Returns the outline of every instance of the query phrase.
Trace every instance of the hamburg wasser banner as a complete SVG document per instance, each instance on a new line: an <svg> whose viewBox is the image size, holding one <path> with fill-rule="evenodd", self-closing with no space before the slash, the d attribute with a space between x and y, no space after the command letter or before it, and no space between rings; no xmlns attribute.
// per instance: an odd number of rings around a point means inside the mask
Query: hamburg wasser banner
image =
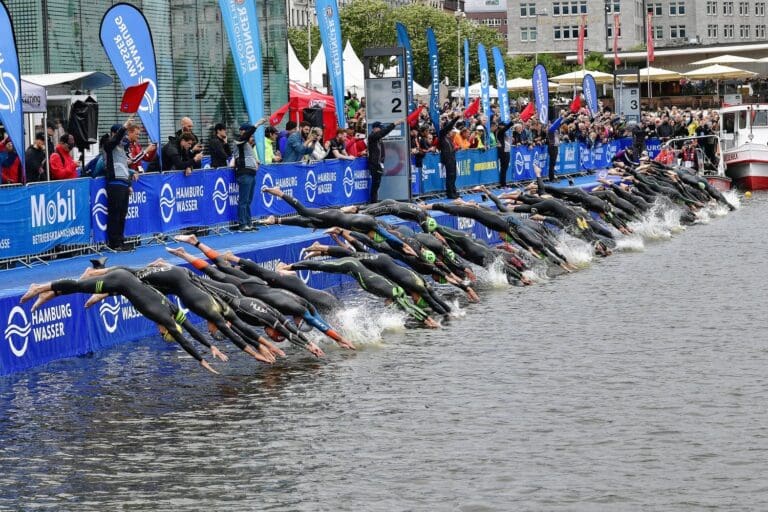
<svg viewBox="0 0 768 512"><path fill-rule="evenodd" d="M591 74L586 74L583 79L583 91L590 113L592 117L596 116L599 110L597 91L595 79Z"/></svg>
<svg viewBox="0 0 768 512"><path fill-rule="evenodd" d="M263 76L260 29L255 0L219 0L223 23L226 30L250 122L255 123L264 116L263 89ZM260 126L255 137L257 153L263 162L265 152L263 132L265 128Z"/></svg>
<svg viewBox="0 0 768 512"><path fill-rule="evenodd" d="M496 85L498 92L498 98L501 120L502 123L508 123L510 120L510 115L509 100L506 82L507 81L504 60L501 52L498 47L493 47L492 51L496 76Z"/></svg>
<svg viewBox="0 0 768 512"><path fill-rule="evenodd" d="M430 96L429 111L431 120L436 131L440 130L439 115L440 110L439 99L439 91L440 81L439 72L438 49L435 35L433 30L430 26L426 31L431 80L430 87Z"/></svg>
<svg viewBox="0 0 768 512"><path fill-rule="evenodd" d="M118 3L108 10L101 21L100 36L102 45L124 88L148 82L149 84L139 108L139 115L151 142L161 144L160 115L158 98L157 71L152 35L147 21L142 12L132 5L124 3Z"/></svg>
<svg viewBox="0 0 768 512"><path fill-rule="evenodd" d="M345 93L342 40L340 20L336 0L316 0L316 12L322 43L324 47L329 81L336 106L337 123L339 128L346 128L346 118L343 107L345 103Z"/></svg>
<svg viewBox="0 0 768 512"><path fill-rule="evenodd" d="M491 116L490 105L490 81L487 54L484 45L478 43L478 55L481 80L481 100L483 112L486 117L486 128L485 143L488 144L490 140L490 120Z"/></svg>
<svg viewBox="0 0 768 512"><path fill-rule="evenodd" d="M407 91L409 106L408 112L410 113L416 108L416 104L414 100L413 83L413 78L414 74L413 63L412 48L409 36L406 27L402 24L398 22L396 26L398 46L404 48L406 54L405 71L406 72L401 75L406 77Z"/></svg>
<svg viewBox="0 0 768 512"><path fill-rule="evenodd" d="M24 141L21 84L18 58L15 41L15 36L9 14L4 4L0 1L0 119L12 142L21 161L22 169L24 165Z"/></svg>
<svg viewBox="0 0 768 512"><path fill-rule="evenodd" d="M549 113L548 108L549 104L548 91L548 78L546 70L544 66L540 64L535 67L533 74L533 83L535 106L540 123L544 125L548 125L548 117Z"/></svg>

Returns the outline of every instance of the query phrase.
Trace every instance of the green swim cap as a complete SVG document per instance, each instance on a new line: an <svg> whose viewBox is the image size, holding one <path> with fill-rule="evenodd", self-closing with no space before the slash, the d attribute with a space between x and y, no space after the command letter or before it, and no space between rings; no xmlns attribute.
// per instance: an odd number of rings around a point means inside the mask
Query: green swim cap
<svg viewBox="0 0 768 512"><path fill-rule="evenodd" d="M444 251L446 256L450 261L454 261L455 259L455 254L453 250L449 248L446 248Z"/></svg>
<svg viewBox="0 0 768 512"><path fill-rule="evenodd" d="M435 231L438 225L436 221L433 217L428 217L426 221L426 228L427 232L431 232Z"/></svg>
<svg viewBox="0 0 768 512"><path fill-rule="evenodd" d="M436 257L434 252L430 250L426 249L422 251L422 256L425 261L431 264L435 262L436 261Z"/></svg>
<svg viewBox="0 0 768 512"><path fill-rule="evenodd" d="M704 182L698 182L698 185L701 190L705 190L706 188L706 186Z"/></svg>
<svg viewBox="0 0 768 512"><path fill-rule="evenodd" d="M373 237L373 241L377 243L383 243L385 240L383 236L379 233L378 232L374 232Z"/></svg>

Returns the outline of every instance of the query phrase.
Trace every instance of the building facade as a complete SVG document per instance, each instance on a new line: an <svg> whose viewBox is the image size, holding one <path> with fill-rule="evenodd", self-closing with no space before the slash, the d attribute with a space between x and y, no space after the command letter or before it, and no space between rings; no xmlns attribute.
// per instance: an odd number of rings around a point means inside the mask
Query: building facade
<svg viewBox="0 0 768 512"><path fill-rule="evenodd" d="M652 29L656 48L670 48L694 45L731 44L737 42L754 42L765 40L767 30L766 1L724 0L552 0L548 1L522 0L508 0L507 21L509 52L515 54L550 53L575 54L582 16L586 16L586 51L609 52L613 50L613 36L614 14L619 14L620 24L618 46L621 51L637 50L645 46L647 14L651 14Z"/></svg>
<svg viewBox="0 0 768 512"><path fill-rule="evenodd" d="M487 26L493 28L501 34L506 41L508 35L507 0L465 0L465 7L467 18L478 24Z"/></svg>
<svg viewBox="0 0 768 512"><path fill-rule="evenodd" d="M144 12L152 31L158 69L158 93L161 116L161 130L164 136L175 134L181 117L189 116L195 124L195 132L207 139L210 127L217 122L223 122L233 130L248 118L217 1L204 0L135 0L130 2ZM114 85L94 91L99 103L99 133L106 132L111 125L126 117L119 112L122 87L100 43L99 28L103 15L115 2L107 0L5 0L13 19L22 74L61 73L83 71L101 71L113 77ZM257 4L259 8L265 76L265 111L274 111L288 101L287 28L284 0L267 0Z"/></svg>

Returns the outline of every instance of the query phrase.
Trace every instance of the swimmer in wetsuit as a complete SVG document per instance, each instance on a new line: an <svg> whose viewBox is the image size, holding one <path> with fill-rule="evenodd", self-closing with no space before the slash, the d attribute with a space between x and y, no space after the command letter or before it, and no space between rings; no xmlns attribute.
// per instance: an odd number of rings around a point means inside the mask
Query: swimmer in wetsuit
<svg viewBox="0 0 768 512"><path fill-rule="evenodd" d="M319 261L305 260L287 265L286 270L307 270L349 275L356 279L362 289L395 304L408 315L431 328L436 328L440 325L422 309L411 302L403 289L388 279L366 268L359 259L351 257L338 258L340 259Z"/></svg>
<svg viewBox="0 0 768 512"><path fill-rule="evenodd" d="M204 368L213 373L217 373L189 342L182 333L182 327L203 345L209 347L213 356L221 358L221 354L216 347L210 344L191 324L184 314L176 308L158 291L143 283L128 271L118 269L103 276L77 280L65 279L42 284L32 284L21 299L22 303L34 297L38 297L33 310L56 296L77 293L121 295L127 298L138 312L159 326L164 338L175 341Z"/></svg>

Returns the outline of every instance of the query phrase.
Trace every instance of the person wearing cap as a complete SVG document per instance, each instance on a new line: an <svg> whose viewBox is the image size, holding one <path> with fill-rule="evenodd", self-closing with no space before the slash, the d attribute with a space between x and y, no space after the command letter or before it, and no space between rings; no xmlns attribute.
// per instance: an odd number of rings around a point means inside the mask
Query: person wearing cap
<svg viewBox="0 0 768 512"><path fill-rule="evenodd" d="M125 244L124 237L125 220L127 215L132 181L138 177L129 167L129 161L127 149L124 145L124 139L127 131L134 128L132 115L123 125L116 124L111 127L109 139L103 144L103 151L105 167L107 202L107 227L106 231L108 247L116 251L124 251L133 250L132 246Z"/></svg>
<svg viewBox="0 0 768 512"><path fill-rule="evenodd" d="M208 148L210 155L212 168L218 168L227 167L232 156L232 148L228 142L226 130L226 126L222 123L217 123L214 127L214 131L208 142Z"/></svg>
<svg viewBox="0 0 768 512"><path fill-rule="evenodd" d="M381 122L377 121L371 124L371 132L368 137L368 169L372 179L371 188L370 202L378 202L378 192L384 171L384 167L385 151L382 139L388 135L395 127L396 123L390 123L384 126Z"/></svg>
<svg viewBox="0 0 768 512"><path fill-rule="evenodd" d="M259 167L258 157L249 141L259 127L267 122L267 118L262 118L254 125L245 122L239 128L239 137L236 142L235 159L235 176L239 187L238 204L238 229L242 231L250 231L254 229L251 223L251 204L254 196L255 184L255 177Z"/></svg>
<svg viewBox="0 0 768 512"><path fill-rule="evenodd" d="M484 141L485 135L485 130L483 125L479 124L475 126L473 133L469 136L469 149L485 149L485 145Z"/></svg>
<svg viewBox="0 0 768 512"><path fill-rule="evenodd" d="M150 163L155 160L158 146L154 143L150 143L145 150L139 142L139 138L141 130L140 126L133 124L126 132L126 136L122 143L128 156L128 166L134 179L138 179L138 173L145 172L142 166L142 162Z"/></svg>
<svg viewBox="0 0 768 512"><path fill-rule="evenodd" d="M46 164L46 153L45 149L46 143L46 138L44 132L39 132L35 134L35 139L25 152L25 166L27 182L47 181Z"/></svg>
<svg viewBox="0 0 768 512"><path fill-rule="evenodd" d="M71 150L74 146L75 142L72 135L65 134L60 137L59 141L49 159L51 179L56 180L72 179L78 177L78 166L71 155Z"/></svg>

